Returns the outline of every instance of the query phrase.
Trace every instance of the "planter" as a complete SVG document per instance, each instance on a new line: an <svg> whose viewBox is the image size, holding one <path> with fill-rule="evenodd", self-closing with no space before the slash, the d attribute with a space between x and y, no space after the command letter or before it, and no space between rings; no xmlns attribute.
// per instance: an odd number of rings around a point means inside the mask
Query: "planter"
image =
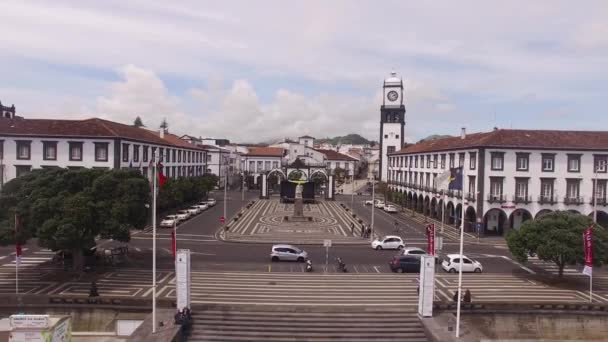
<svg viewBox="0 0 608 342"><path fill-rule="evenodd" d="M353 218L356 218L357 216L354 212L352 215Z"/></svg>
<svg viewBox="0 0 608 342"><path fill-rule="evenodd" d="M236 216L233 220L235 221L233 222L237 222L238 220L238 219Z"/></svg>
<svg viewBox="0 0 608 342"><path fill-rule="evenodd" d="M364 223L363 222L363 220L359 219L358 222L360 224Z"/></svg>
<svg viewBox="0 0 608 342"><path fill-rule="evenodd" d="M289 221L289 217L288 216L284 216L284 221Z"/></svg>

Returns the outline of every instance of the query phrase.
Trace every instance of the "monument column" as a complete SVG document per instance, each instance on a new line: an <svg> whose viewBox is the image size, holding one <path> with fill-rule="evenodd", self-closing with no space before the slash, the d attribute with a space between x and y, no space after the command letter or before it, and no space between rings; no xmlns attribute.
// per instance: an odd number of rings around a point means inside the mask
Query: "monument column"
<svg viewBox="0 0 608 342"><path fill-rule="evenodd" d="M261 191L260 198L263 199L268 199L267 177L267 176L264 172L262 175L262 179L261 181L262 183L260 189L261 187Z"/></svg>

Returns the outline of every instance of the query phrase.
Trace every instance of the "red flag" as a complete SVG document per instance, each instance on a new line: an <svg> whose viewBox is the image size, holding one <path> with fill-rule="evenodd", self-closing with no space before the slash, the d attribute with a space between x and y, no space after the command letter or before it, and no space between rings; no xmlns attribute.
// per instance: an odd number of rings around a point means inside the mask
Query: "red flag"
<svg viewBox="0 0 608 342"><path fill-rule="evenodd" d="M435 228L434 224L429 224L426 231L427 233L427 252L430 256L435 254Z"/></svg>
<svg viewBox="0 0 608 342"><path fill-rule="evenodd" d="M591 276L592 272L593 262L593 258L592 227L589 227L584 231L583 236L584 247L585 257L585 265L582 273Z"/></svg>
<svg viewBox="0 0 608 342"><path fill-rule="evenodd" d="M176 255L176 239L175 232L174 229L171 233L172 240L171 247L172 254L175 259Z"/></svg>
<svg viewBox="0 0 608 342"><path fill-rule="evenodd" d="M162 188L162 187L166 181L166 177L163 173L163 167L162 163L159 162L157 165L158 171L158 183L159 189Z"/></svg>

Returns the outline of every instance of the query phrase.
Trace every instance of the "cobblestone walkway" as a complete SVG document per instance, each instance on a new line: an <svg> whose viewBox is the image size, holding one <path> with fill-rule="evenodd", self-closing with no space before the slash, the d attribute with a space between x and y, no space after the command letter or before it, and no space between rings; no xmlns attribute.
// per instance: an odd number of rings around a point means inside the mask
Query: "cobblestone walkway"
<svg viewBox="0 0 608 342"><path fill-rule="evenodd" d="M353 217L352 213L341 207L338 203L330 201L321 201L316 204L304 204L304 215L310 217L310 221L295 222L290 218L293 213L293 204L286 204L274 199L269 200L258 200L251 208L243 210L237 221L232 223L228 235L222 232L221 237L228 241L276 243L315 244L322 244L323 240L330 239L332 243L345 244L368 244L368 239L361 238L361 224L358 217ZM352 223L355 227L354 232L350 229Z"/></svg>

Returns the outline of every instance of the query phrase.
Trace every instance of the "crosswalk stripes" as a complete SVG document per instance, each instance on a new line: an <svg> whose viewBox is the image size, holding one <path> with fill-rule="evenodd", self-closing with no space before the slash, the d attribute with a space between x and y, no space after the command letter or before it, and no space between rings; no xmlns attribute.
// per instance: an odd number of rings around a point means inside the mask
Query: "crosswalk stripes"
<svg viewBox="0 0 608 342"><path fill-rule="evenodd" d="M505 302L536 303L549 302L553 303L560 302L566 303L579 302L584 302L589 299L580 291L550 287L528 279L519 278L511 275L483 274L468 275L463 277L462 290L470 289L474 302ZM444 289L441 300L446 301L451 301L453 294L457 291L458 279L458 275L449 275L445 274L435 279L438 287ZM603 298L601 302L608 303Z"/></svg>
<svg viewBox="0 0 608 342"><path fill-rule="evenodd" d="M347 306L415 307L417 303L417 274L303 274L293 273L261 273L239 272L192 272L191 289L191 299L193 304L214 304L235 305L239 304L258 305L275 305L298 306L306 305ZM170 297L175 296L174 287L163 295Z"/></svg>
<svg viewBox="0 0 608 342"><path fill-rule="evenodd" d="M244 306L205 306L193 307L193 320L194 324L188 341L266 341L270 342L285 341L407 341L419 342L428 341L415 311L411 310L407 311L390 309L368 310L357 308L333 308L309 306L305 308Z"/></svg>
<svg viewBox="0 0 608 342"><path fill-rule="evenodd" d="M33 256L29 255L28 256L22 255L20 262L20 267L27 267L36 266L43 263L50 261L55 256L55 252L47 249L43 249L39 251L35 251ZM16 260L13 254L12 259L9 263L2 264L3 267L7 266L11 267L15 267ZM22 252L26 252L25 248Z"/></svg>
<svg viewBox="0 0 608 342"><path fill-rule="evenodd" d="M559 275L559 270L558 266L554 263L541 260L536 256L529 256L527 262L547 272L555 275ZM581 274L581 271L570 267L564 267L563 272L564 275L570 274L577 275Z"/></svg>

